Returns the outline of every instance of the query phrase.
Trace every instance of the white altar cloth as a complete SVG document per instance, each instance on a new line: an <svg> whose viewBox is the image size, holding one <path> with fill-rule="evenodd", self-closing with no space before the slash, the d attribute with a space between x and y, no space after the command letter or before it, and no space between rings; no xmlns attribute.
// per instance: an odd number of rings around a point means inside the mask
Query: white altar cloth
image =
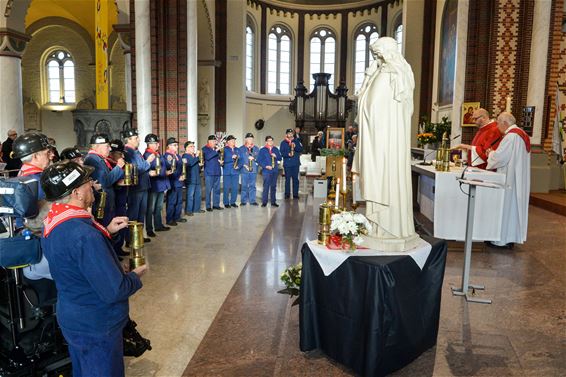
<svg viewBox="0 0 566 377"><path fill-rule="evenodd" d="M420 241L414 248L404 252L387 252L369 249L359 249L349 252L329 249L324 245L317 244L317 241L309 241L307 242L311 251L317 260L322 269L325 276L328 276L350 257L355 256L410 256L422 270L430 253L432 246L427 242L420 238Z"/></svg>
<svg viewBox="0 0 566 377"><path fill-rule="evenodd" d="M465 241L465 236L468 199L467 195L469 187L464 184L460 187L458 180L462 174L463 168L450 168L451 172L438 172L434 170L434 166L426 166L414 165L413 171L420 173L419 188L419 202L422 213L434 223L434 237L448 240ZM473 241L498 241L500 237L503 214L504 190L495 188L483 187L478 187L476 194L473 236ZM465 174L466 179L478 180L503 185L505 184L505 175L476 168L468 168Z"/></svg>

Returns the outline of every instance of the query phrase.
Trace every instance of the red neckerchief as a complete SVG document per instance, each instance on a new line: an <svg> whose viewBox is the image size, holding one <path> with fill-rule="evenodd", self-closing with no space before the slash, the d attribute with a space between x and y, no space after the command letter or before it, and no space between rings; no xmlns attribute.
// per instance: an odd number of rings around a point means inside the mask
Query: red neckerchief
<svg viewBox="0 0 566 377"><path fill-rule="evenodd" d="M109 239L111 239L111 235L106 228L95 220L90 212L82 208L68 204L63 204L54 202L47 216L44 220L44 227L43 236L47 238L54 228L66 221L75 218L84 218L91 219L93 226L99 230L103 235Z"/></svg>
<svg viewBox="0 0 566 377"><path fill-rule="evenodd" d="M519 135L523 140L524 141L527 152L530 153L531 147L530 139L528 135L527 135L525 131L519 128L512 128L506 133L508 134L513 133Z"/></svg>
<svg viewBox="0 0 566 377"><path fill-rule="evenodd" d="M252 143L251 146L246 146L248 150L248 154L252 155L250 154L254 153L252 151L254 146Z"/></svg>
<svg viewBox="0 0 566 377"><path fill-rule="evenodd" d="M109 162L107 157L105 157L102 155L98 153L91 149L91 150L88 151L88 154L93 154L99 156L105 163L109 170L112 170L112 166L110 162Z"/></svg>
<svg viewBox="0 0 566 377"><path fill-rule="evenodd" d="M154 150L150 148L147 148L145 151L145 153L149 153L148 152L157 156L161 156L160 155L159 151Z"/></svg>
<svg viewBox="0 0 566 377"><path fill-rule="evenodd" d="M34 165L27 163L23 163L21 168L18 174L18 176L28 176L36 174L41 174L44 170Z"/></svg>
<svg viewBox="0 0 566 377"><path fill-rule="evenodd" d="M292 140L288 140L290 139L286 138L285 139L289 145L290 146L292 145L290 144L294 141Z"/></svg>
<svg viewBox="0 0 566 377"><path fill-rule="evenodd" d="M271 156L272 151L271 153L271 151L273 147L272 146L268 146L267 143L265 146L268 150Z"/></svg>

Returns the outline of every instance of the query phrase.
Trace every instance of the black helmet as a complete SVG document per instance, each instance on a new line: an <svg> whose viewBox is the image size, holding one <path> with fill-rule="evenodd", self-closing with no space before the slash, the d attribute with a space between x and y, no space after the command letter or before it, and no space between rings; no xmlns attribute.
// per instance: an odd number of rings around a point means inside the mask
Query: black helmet
<svg viewBox="0 0 566 377"><path fill-rule="evenodd" d="M123 130L121 134L122 138L126 139L127 138L139 135L136 129L125 129L127 130Z"/></svg>
<svg viewBox="0 0 566 377"><path fill-rule="evenodd" d="M50 166L44 170L40 180L41 186L45 194L47 200L54 201L62 198L70 194L74 189L79 187L86 182L92 179L90 176L94 170L92 166L84 165L84 166L72 161L65 161Z"/></svg>
<svg viewBox="0 0 566 377"><path fill-rule="evenodd" d="M155 143L159 142L159 139L157 135L153 134L148 134L145 138L144 142L145 141L147 143Z"/></svg>
<svg viewBox="0 0 566 377"><path fill-rule="evenodd" d="M30 132L19 136L14 140L13 145L13 154L11 157L15 159L19 159L30 155L37 152L47 149L51 147L47 137L40 133Z"/></svg>
<svg viewBox="0 0 566 377"><path fill-rule="evenodd" d="M110 141L111 152L124 152L124 144L121 140L117 139Z"/></svg>
<svg viewBox="0 0 566 377"><path fill-rule="evenodd" d="M167 146L171 144L178 144L178 141L175 139L177 138L171 137L167 139Z"/></svg>
<svg viewBox="0 0 566 377"><path fill-rule="evenodd" d="M60 154L60 159L63 160L72 160L79 157L82 157L82 154L77 147L71 147L69 148L65 148Z"/></svg>
<svg viewBox="0 0 566 377"><path fill-rule="evenodd" d="M226 141L235 140L236 140L236 137L232 136L234 135L229 135L226 139Z"/></svg>
<svg viewBox="0 0 566 377"><path fill-rule="evenodd" d="M90 140L90 144L105 144L110 142L108 135L103 133L97 133L93 134Z"/></svg>

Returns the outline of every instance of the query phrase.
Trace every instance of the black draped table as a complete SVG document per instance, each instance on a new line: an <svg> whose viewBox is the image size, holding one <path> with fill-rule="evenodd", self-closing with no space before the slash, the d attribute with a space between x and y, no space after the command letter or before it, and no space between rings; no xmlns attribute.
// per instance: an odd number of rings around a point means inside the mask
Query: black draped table
<svg viewBox="0 0 566 377"><path fill-rule="evenodd" d="M447 251L446 241L423 237L433 246L422 271L410 256L378 256L350 257L328 276L324 276L322 269L306 243L302 247L302 274L300 300L300 351L320 349L329 357L350 368L360 375L371 376L382 376L406 366L428 349L436 344L439 322L441 294Z"/></svg>

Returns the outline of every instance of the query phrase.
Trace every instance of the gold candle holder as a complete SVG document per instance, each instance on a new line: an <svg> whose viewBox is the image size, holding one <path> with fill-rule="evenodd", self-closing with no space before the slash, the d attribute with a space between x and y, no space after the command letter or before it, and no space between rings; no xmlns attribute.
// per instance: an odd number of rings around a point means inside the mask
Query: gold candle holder
<svg viewBox="0 0 566 377"><path fill-rule="evenodd" d="M200 153L199 156L199 165L202 166L204 165L204 158L202 153Z"/></svg>
<svg viewBox="0 0 566 377"><path fill-rule="evenodd" d="M98 205L96 211L96 219L100 219L104 218L105 212L104 207L105 209L106 204L107 194L105 191L101 190L99 193L100 195Z"/></svg>
<svg viewBox="0 0 566 377"><path fill-rule="evenodd" d="M182 161L182 174L186 179L187 173L187 169L186 164L184 158Z"/></svg>
<svg viewBox="0 0 566 377"><path fill-rule="evenodd" d="M124 186L131 186L133 182L132 175L132 164L128 163L127 162L124 166L124 178L123 182Z"/></svg>
<svg viewBox="0 0 566 377"><path fill-rule="evenodd" d="M320 228L318 233L318 237L317 241L319 244L326 245L328 240L330 236L330 229L332 210L332 206L327 203L322 203L319 208L319 222Z"/></svg>
<svg viewBox="0 0 566 377"><path fill-rule="evenodd" d="M347 193L349 191L345 190L340 190L341 202L342 200L343 205L342 209L343 211L347 211L347 201L346 203Z"/></svg>
<svg viewBox="0 0 566 377"><path fill-rule="evenodd" d="M173 158L171 162L171 169L172 173L175 173L176 169L176 156L173 156Z"/></svg>

